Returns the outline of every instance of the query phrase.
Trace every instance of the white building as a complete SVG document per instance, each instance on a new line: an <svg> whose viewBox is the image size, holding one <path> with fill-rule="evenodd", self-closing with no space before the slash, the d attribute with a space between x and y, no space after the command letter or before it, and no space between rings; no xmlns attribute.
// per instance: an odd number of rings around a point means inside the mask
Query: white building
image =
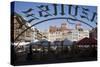
<svg viewBox="0 0 100 67"><path fill-rule="evenodd" d="M66 23L62 23L61 26L62 27L51 26L48 31L49 32L46 32L45 36L46 35L48 40L52 42L56 40L60 41L66 39L73 41L77 41L82 39L86 37L90 38L89 37L89 30L86 30L81 28L81 24L79 23L76 24L75 29L69 29Z"/></svg>

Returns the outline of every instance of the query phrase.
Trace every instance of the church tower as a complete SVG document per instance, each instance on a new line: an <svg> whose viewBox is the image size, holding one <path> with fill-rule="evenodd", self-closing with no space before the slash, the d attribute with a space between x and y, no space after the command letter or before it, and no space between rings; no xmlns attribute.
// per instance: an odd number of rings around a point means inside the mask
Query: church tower
<svg viewBox="0 0 100 67"><path fill-rule="evenodd" d="M82 26L80 22L78 22L77 21L76 26L75 28L78 30L81 30L82 28Z"/></svg>
<svg viewBox="0 0 100 67"><path fill-rule="evenodd" d="M62 23L61 26L61 31L63 31L67 30L67 24L66 23Z"/></svg>

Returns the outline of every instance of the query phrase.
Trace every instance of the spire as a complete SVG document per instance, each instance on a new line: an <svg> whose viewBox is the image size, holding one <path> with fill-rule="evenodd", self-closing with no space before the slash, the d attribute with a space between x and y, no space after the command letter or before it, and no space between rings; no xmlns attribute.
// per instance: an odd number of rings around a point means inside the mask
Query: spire
<svg viewBox="0 0 100 67"><path fill-rule="evenodd" d="M78 22L76 24L76 29L80 29L81 28L81 24L82 23Z"/></svg>
<svg viewBox="0 0 100 67"><path fill-rule="evenodd" d="M61 29L62 31L67 30L67 23L62 23L61 25Z"/></svg>
<svg viewBox="0 0 100 67"><path fill-rule="evenodd" d="M77 22L76 25L76 29L78 30L82 30L82 26L80 22Z"/></svg>

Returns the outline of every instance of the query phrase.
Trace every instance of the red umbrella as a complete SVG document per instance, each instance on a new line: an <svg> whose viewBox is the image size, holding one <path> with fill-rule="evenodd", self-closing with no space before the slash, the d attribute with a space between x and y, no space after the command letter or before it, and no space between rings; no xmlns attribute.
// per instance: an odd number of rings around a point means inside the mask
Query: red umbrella
<svg viewBox="0 0 100 67"><path fill-rule="evenodd" d="M76 45L96 45L97 44L97 40L96 40L93 38L88 38L86 37L84 38L76 43L78 44Z"/></svg>

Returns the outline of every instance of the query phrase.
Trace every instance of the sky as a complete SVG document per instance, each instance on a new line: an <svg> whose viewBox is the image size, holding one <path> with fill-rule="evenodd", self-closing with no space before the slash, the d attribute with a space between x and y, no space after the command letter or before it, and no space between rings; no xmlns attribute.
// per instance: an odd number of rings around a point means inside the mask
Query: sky
<svg viewBox="0 0 100 67"><path fill-rule="evenodd" d="M21 11L26 11L30 8L35 9L30 12L32 13L37 17L40 19L38 21L37 19L31 22L31 25L41 21L46 20L52 18L62 17L66 17L67 18L72 17L72 16L68 14L68 6L66 3L64 6L65 15L62 16L60 13L61 11L61 4L58 4L57 6L57 10L58 14L56 15L57 16L53 15L54 11L54 7L53 7L52 3L42 3L28 2L22 2L16 1L14 6L15 8L14 7L14 12L16 12L22 16L25 20L28 20L32 18L33 17L25 17L25 14ZM51 26L55 26L60 27L61 23L67 23L67 26L72 29L76 28L75 27L75 24L80 21L73 21L71 20L67 21L67 19L51 19L53 20L46 21L42 23L35 26L37 28L40 30L45 31L46 30ZM79 20L84 21L84 22L89 24L90 25L95 28L97 26L93 20L91 23L91 21L84 18L81 18L80 15L85 15L82 13L83 9L81 8L85 8L89 9L89 12L87 12L88 14L89 19L91 19L93 17L93 13L96 12L97 12L97 7L95 6L87 6L79 5L78 12L77 16L74 16ZM39 14L40 9L38 7L42 5L48 5L49 7L49 11L48 12L53 16L44 17L40 17ZM80 22L82 24L82 28L87 29L92 29L92 28L85 24ZM74 8L72 8L72 15L75 11ZM74 24L72 24L68 23L70 22ZM97 20L96 21L97 23Z"/></svg>

